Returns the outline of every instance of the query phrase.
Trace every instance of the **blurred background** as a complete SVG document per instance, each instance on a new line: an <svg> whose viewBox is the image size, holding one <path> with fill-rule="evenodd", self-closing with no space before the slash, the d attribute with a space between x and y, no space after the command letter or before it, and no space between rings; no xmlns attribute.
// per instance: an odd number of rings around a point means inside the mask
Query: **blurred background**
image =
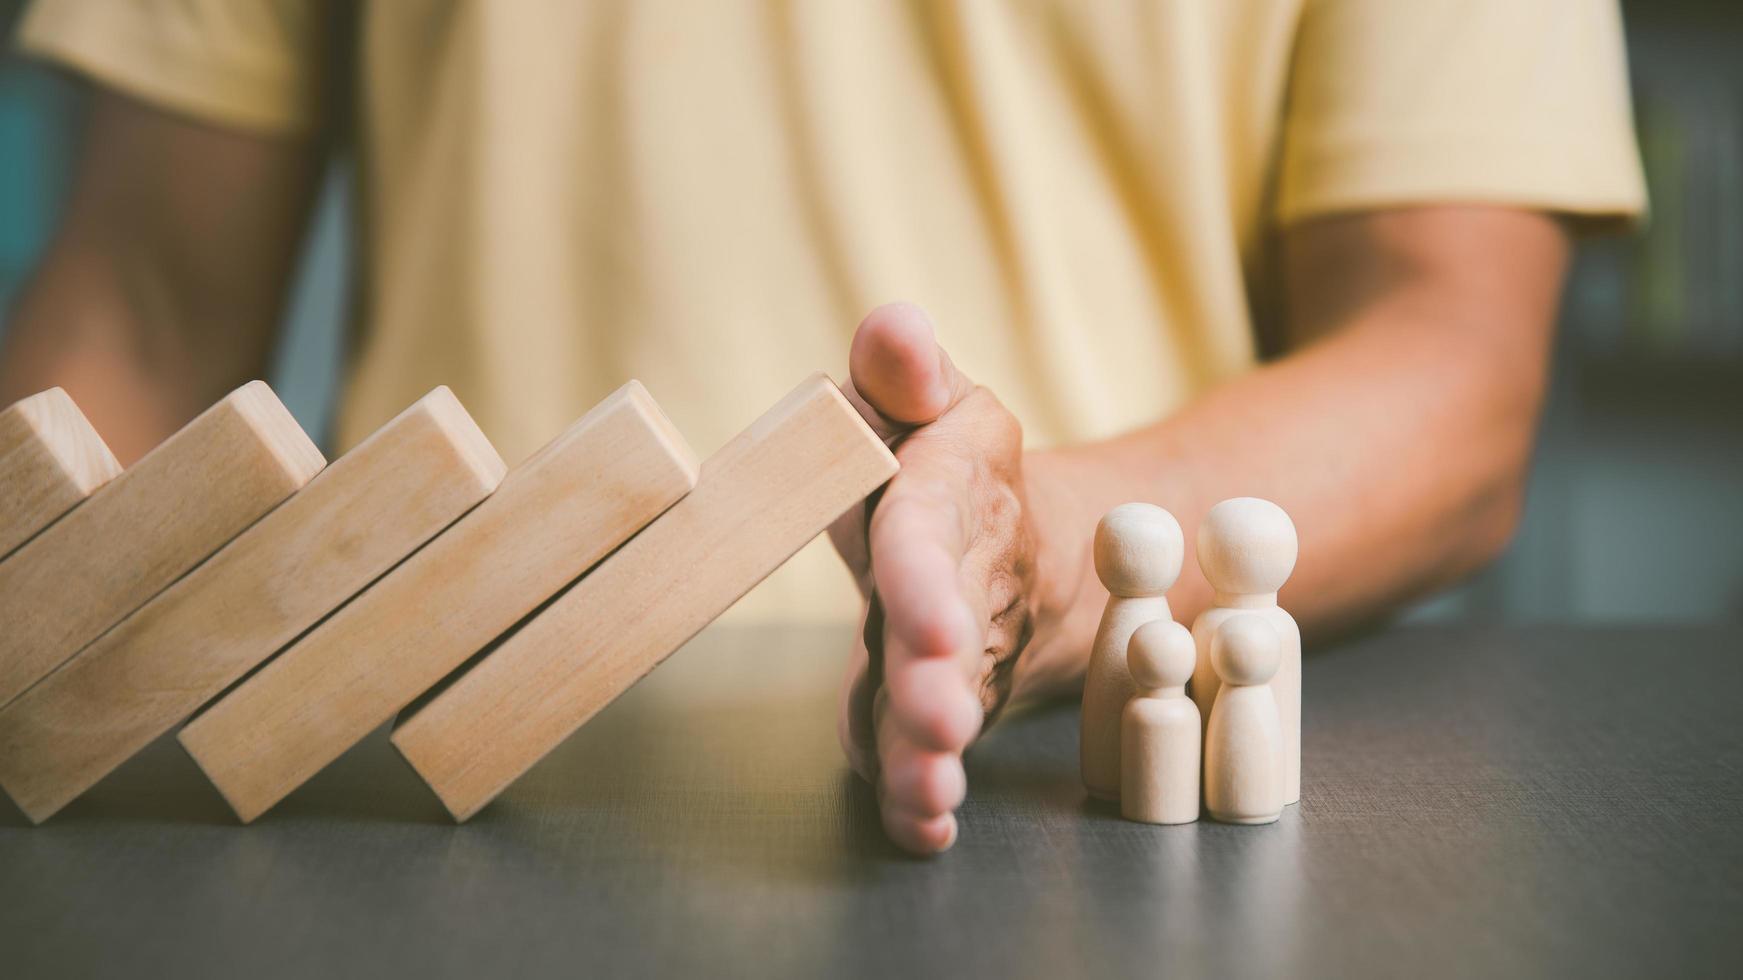
<svg viewBox="0 0 1743 980"><path fill-rule="evenodd" d="M1527 518L1508 556L1473 581L1410 611L1409 618L1529 621L1671 621L1743 619L1743 55L1743 15L1735 0L1635 0L1625 3L1637 128L1651 194L1652 224L1640 237L1584 242L1565 300L1556 375L1539 445ZM70 165L78 96L76 85L11 53L10 37L18 0L0 0L0 32L9 42L0 59L0 310L7 308L54 224ZM309 238L271 381L308 432L327 433L341 356L349 261L347 175L339 168L330 177Z"/></svg>

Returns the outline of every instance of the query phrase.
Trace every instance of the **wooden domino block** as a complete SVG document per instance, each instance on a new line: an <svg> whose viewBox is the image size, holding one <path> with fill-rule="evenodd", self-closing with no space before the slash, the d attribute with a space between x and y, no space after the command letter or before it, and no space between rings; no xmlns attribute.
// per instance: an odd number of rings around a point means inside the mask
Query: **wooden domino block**
<svg viewBox="0 0 1743 980"><path fill-rule="evenodd" d="M258 380L235 390L0 563L0 707L9 702L308 482L325 464L322 456L270 389Z"/></svg>
<svg viewBox="0 0 1743 980"><path fill-rule="evenodd" d="M55 387L15 403L0 414L0 556L5 556L119 474L121 467L105 443L64 390Z"/></svg>
<svg viewBox="0 0 1743 980"><path fill-rule="evenodd" d="M298 493L4 709L0 709L0 785L32 821L41 822L304 631L484 498L503 476L504 464L453 395L439 387L316 477Z"/></svg>
<svg viewBox="0 0 1743 980"><path fill-rule="evenodd" d="M532 765L722 612L836 518L896 473L895 459L828 378L813 376L704 463L697 487L398 727L391 740L459 821L471 817Z"/></svg>
<svg viewBox="0 0 1743 980"><path fill-rule="evenodd" d="M468 659L693 488L697 475L696 457L640 384L632 382L605 400L545 448L511 472L492 496L450 529L185 727L179 739L244 822L251 821Z"/></svg>

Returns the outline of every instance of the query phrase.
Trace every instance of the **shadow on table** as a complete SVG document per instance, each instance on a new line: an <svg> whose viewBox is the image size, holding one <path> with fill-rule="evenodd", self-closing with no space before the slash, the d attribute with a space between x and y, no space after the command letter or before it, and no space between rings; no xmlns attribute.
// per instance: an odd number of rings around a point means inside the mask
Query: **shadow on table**
<svg viewBox="0 0 1743 980"><path fill-rule="evenodd" d="M44 823L44 827L102 824L165 824L242 827L222 797L170 735L160 739ZM256 821L256 826L267 826L282 820L447 825L451 822L434 796L394 752L382 730L345 755ZM0 804L0 827L30 828L30 821L7 800Z"/></svg>
<svg viewBox="0 0 1743 980"><path fill-rule="evenodd" d="M170 823L192 825L233 825L236 820L221 797L171 737L157 741L100 782L93 788L43 823L45 827L96 823ZM0 826L31 827L30 821L7 800L0 808Z"/></svg>

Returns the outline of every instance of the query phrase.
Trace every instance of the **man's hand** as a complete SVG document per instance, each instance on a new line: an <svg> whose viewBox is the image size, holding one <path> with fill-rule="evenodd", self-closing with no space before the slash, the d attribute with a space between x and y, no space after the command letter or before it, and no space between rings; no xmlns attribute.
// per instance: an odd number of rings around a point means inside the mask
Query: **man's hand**
<svg viewBox="0 0 1743 980"><path fill-rule="evenodd" d="M1212 598L1191 554L1195 522L1218 500L1242 494L1282 504L1301 531L1301 559L1282 598L1309 637L1359 621L1460 578L1499 554L1518 519L1567 253L1566 234L1550 216L1502 208L1423 207L1319 219L1291 228L1284 240L1288 332L1299 350L1204 392L1166 417L1107 441L1024 454L1019 426L993 395L962 376L938 347L929 320L913 306L888 306L870 313L853 339L849 395L903 464L871 511L855 508L830 533L874 607L865 632L878 642L856 650L843 696L840 737L856 769L879 786L884 825L898 845L923 854L948 848L956 836L953 811L966 791L960 753L1013 693L1067 691L1081 676L1106 593L1095 579L1087 545L1099 516L1121 502L1144 500L1163 504L1183 523L1189 554L1168 599L1177 619L1190 623Z"/></svg>
<svg viewBox="0 0 1743 980"><path fill-rule="evenodd" d="M1071 535L1054 533L1064 498L1023 454L1021 426L992 393L965 378L939 346L927 315L912 305L894 304L876 309L860 324L851 346L848 396L894 451L902 468L873 503L870 518L858 507L830 529L832 539L872 604L874 647L869 653L863 632L856 644L842 696L839 735L853 767L877 786L885 831L903 849L924 854L945 850L956 840L955 810L967 790L961 754L1010 696L1025 650L1041 644L1076 590L1077 558L1052 554L1052 544Z"/></svg>

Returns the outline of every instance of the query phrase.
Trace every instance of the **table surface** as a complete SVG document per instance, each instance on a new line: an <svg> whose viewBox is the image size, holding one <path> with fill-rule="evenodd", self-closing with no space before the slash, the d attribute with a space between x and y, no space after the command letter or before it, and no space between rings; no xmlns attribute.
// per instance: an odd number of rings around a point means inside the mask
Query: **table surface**
<svg viewBox="0 0 1743 980"><path fill-rule="evenodd" d="M1303 802L1270 827L1134 825L1085 800L1077 778L1077 706L1059 703L1013 713L972 752L959 844L937 860L904 859L882 840L872 794L845 770L834 741L833 700L846 629L716 627L598 717L470 824L455 827L379 732L252 827L240 827L172 740L161 741L40 829L0 801L0 974L22 977L127 973L146 976L506 976L559 971L584 975L938 975L999 977L1144 974L1738 976L1743 958L1743 629L1395 629L1310 654L1305 666Z"/></svg>

